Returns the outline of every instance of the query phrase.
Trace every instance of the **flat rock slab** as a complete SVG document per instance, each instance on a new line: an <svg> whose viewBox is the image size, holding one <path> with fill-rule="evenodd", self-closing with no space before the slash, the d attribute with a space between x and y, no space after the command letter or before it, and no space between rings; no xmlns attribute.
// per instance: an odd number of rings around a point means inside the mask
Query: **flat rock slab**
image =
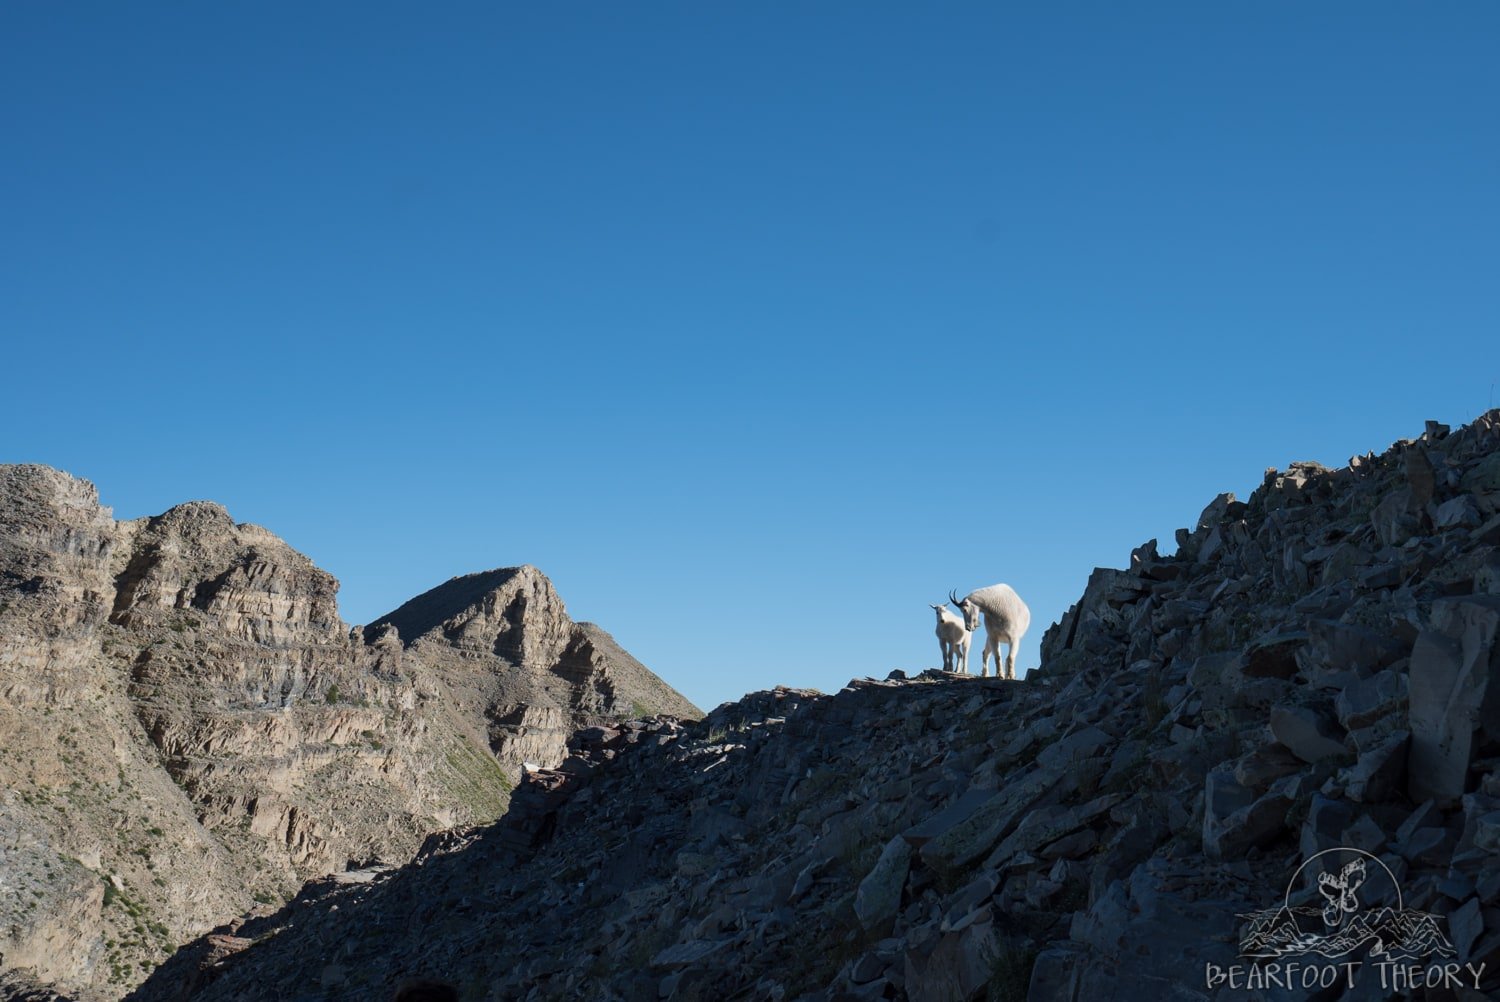
<svg viewBox="0 0 1500 1002"><path fill-rule="evenodd" d="M996 796L995 790L970 789L945 808L901 833L901 837L915 850L919 850L928 842L940 836L967 819L981 806Z"/></svg>
<svg viewBox="0 0 1500 1002"><path fill-rule="evenodd" d="M1329 722L1307 707L1282 705L1272 708L1270 718L1271 730L1275 740L1305 762L1312 763L1344 754L1346 749Z"/></svg>
<svg viewBox="0 0 1500 1002"><path fill-rule="evenodd" d="M730 940L699 940L675 945L663 949L652 958L651 967L684 967L696 963L726 947Z"/></svg>
<svg viewBox="0 0 1500 1002"><path fill-rule="evenodd" d="M899 908L912 854L912 847L899 835L886 845L875 865L857 889L853 907L859 921L866 929L876 929L891 921Z"/></svg>
<svg viewBox="0 0 1500 1002"><path fill-rule="evenodd" d="M964 866L986 854L1021 820L1022 815L1054 787L1063 773L1059 769L1039 768L1007 786L975 810L969 816L923 846L919 853L923 863L939 870Z"/></svg>

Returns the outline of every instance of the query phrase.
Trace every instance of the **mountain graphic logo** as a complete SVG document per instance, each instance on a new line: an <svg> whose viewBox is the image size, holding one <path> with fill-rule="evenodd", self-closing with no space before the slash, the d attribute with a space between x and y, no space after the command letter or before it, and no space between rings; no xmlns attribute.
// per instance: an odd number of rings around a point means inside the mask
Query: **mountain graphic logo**
<svg viewBox="0 0 1500 1002"><path fill-rule="evenodd" d="M1332 960L1358 954L1381 960L1414 960L1430 956L1451 957L1457 953L1444 932L1437 915L1405 907L1400 888L1390 868L1374 854L1356 848L1336 847L1312 855L1291 875L1281 907L1240 914L1244 922L1239 951L1247 958L1275 958L1313 954Z"/></svg>

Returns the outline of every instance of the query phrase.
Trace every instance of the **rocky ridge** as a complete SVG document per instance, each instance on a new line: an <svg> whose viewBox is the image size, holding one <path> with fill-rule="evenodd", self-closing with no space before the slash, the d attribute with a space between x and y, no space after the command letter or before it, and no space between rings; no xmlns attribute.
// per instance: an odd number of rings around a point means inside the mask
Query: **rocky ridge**
<svg viewBox="0 0 1500 1002"><path fill-rule="evenodd" d="M1500 412L1493 411L1453 435L1441 426L1335 471L1305 463L1269 473L1251 498L1217 497L1168 557L1147 542L1123 570L1096 570L1082 598L1045 636L1042 667L1018 684L926 672L913 679L857 680L833 696L791 689L753 694L684 729L642 721L578 733L560 769L529 772L500 823L432 844L419 862L350 886L309 891L278 913L244 922L234 951L196 942L142 986L133 999L958 999L1101 1000L1313 997L1273 987L1227 995L1206 980L1206 964L1236 964L1243 916L1274 904L1301 862L1326 847L1355 846L1391 867L1410 907L1436 916L1457 961L1488 972L1481 984L1399 992L1400 998L1491 999L1500 962L1500 799L1492 706L1500 685ZM1323 1000L1391 998L1368 967L1351 989L1341 983L1314 995ZM1292 903L1316 904L1311 887Z"/></svg>
<svg viewBox="0 0 1500 1002"><path fill-rule="evenodd" d="M412 601L427 611L431 630L403 639L397 612L366 628L346 626L337 615L337 581L264 528L235 522L218 504L191 501L156 517L116 522L91 484L42 466L0 466L0 884L0 968L19 978L117 998L184 941L255 904L269 912L311 878L358 863L406 861L432 831L493 820L503 812L525 762L551 767L564 759L567 735L581 726L648 711L696 717L694 708L591 625L572 623L550 582L532 566L457 578L482 585L458 598L451 581ZM487 650L468 641L488 636Z"/></svg>

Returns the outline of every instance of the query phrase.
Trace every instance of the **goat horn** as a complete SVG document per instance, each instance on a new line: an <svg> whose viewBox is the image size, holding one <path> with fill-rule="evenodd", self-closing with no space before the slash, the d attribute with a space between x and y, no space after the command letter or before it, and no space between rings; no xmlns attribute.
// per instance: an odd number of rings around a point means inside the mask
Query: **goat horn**
<svg viewBox="0 0 1500 1002"><path fill-rule="evenodd" d="M954 590L950 590L949 601L956 606L961 606L962 602L955 595Z"/></svg>

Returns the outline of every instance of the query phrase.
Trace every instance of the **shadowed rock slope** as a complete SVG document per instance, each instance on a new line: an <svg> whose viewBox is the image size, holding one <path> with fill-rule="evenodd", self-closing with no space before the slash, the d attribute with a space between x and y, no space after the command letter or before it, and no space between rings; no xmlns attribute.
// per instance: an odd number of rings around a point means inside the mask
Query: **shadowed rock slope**
<svg viewBox="0 0 1500 1002"><path fill-rule="evenodd" d="M573 729L646 711L696 716L694 708L632 658L595 645L596 629L572 623L547 579L528 566L457 579L478 584L456 601L452 584L430 591L428 631L405 640L393 620L352 630L338 618L334 578L261 527L235 523L220 505L194 501L152 518L115 522L91 484L43 466L0 466L0 971L16 971L14 983L55 984L117 998L188 939L257 904L270 912L311 877L345 869L350 860L404 862L432 831L499 817L525 761L557 766ZM469 638L488 635L490 647L471 650Z"/></svg>
<svg viewBox="0 0 1500 1002"><path fill-rule="evenodd" d="M1205 964L1238 964L1245 914L1277 905L1299 863L1326 847L1355 846L1381 859L1399 879L1406 907L1431 914L1455 962L1486 966L1483 984L1397 993L1428 999L1492 999L1500 956L1500 729L1500 462L1500 411L1454 434L1434 424L1421 437L1331 471L1308 463L1270 473L1249 499L1217 498L1167 557L1151 542L1135 550L1127 570L1096 570L1082 599L1045 636L1042 667L1019 683L927 672L915 679L859 680L834 696L789 689L752 694L685 728L650 720L578 732L560 769L530 772L497 825L434 839L411 866L311 886L278 913L235 924L182 950L132 997L139 1000L694 999L1128 1000L1313 997L1301 990L1224 993L1205 984ZM1321 1000L1391 998L1368 963L1351 990L1342 982L1316 995ZM1322 903L1311 886L1292 889L1294 906ZM1393 904L1389 885L1363 903Z"/></svg>

